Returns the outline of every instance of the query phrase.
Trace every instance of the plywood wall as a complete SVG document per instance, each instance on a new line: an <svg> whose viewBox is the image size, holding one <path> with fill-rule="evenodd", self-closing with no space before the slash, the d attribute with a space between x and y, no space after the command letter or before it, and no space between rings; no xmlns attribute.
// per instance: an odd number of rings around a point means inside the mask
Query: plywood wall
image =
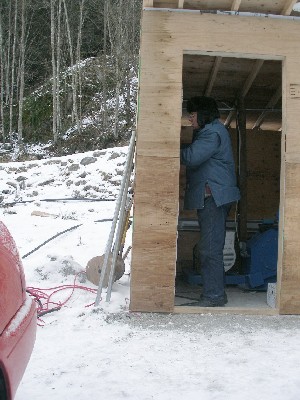
<svg viewBox="0 0 300 400"><path fill-rule="evenodd" d="M246 139L247 143L247 220L252 220L271 219L275 217L279 210L280 196L280 179L281 157L281 132L263 131L254 131L248 130ZM234 153L237 154L237 137L235 131L230 131L233 145Z"/></svg>
<svg viewBox="0 0 300 400"><path fill-rule="evenodd" d="M182 57L185 52L226 55L240 57L247 57L283 60L283 139L284 144L281 169L285 175L281 177L280 227L282 232L279 256L279 269L282 280L278 285L279 292L278 301L279 313L300 313L300 278L299 274L300 250L300 218L299 207L294 207L298 198L300 204L300 96L294 96L291 88L300 85L300 30L298 21L276 19L178 12L145 10L143 16L141 50L136 176L131 284L131 299L130 308L134 311L169 311L173 310L174 283L176 260L176 232L178 211L179 151L181 125Z"/></svg>

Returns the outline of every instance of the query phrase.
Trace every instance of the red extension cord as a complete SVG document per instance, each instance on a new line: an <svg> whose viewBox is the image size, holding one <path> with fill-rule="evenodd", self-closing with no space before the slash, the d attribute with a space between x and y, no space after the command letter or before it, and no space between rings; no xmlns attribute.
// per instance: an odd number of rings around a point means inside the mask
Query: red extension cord
<svg viewBox="0 0 300 400"><path fill-rule="evenodd" d="M97 289L90 288L85 286L76 284L77 277L81 274L85 274L85 270L75 275L73 284L67 284L45 289L31 287L27 287L26 291L32 296L33 296L37 304L38 325L43 327L44 322L40 317L46 314L51 312L60 310L69 301L73 294L76 289L87 291L95 294L97 293ZM71 290L71 294L63 301L55 301L51 298L59 292L65 290ZM94 301L93 303L87 305L84 307L88 307L94 305Z"/></svg>

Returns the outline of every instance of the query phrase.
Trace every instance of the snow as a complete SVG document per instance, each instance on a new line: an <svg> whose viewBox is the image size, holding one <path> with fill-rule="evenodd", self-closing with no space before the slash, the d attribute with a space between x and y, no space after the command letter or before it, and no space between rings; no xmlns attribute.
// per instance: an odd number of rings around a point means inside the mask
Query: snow
<svg viewBox="0 0 300 400"><path fill-rule="evenodd" d="M77 284L94 290L94 292L76 289L67 303L59 310L42 316L32 356L16 396L16 400L107 399L154 400L219 400L223 399L236 400L298 400L300 396L300 318L296 316L259 316L133 313L129 312L130 284L130 253L126 260L126 271L122 278L114 283L110 303L105 302L105 289L99 307L93 307L96 286L85 280L83 274L78 275ZM0 171L1 220L6 224L14 238L23 259L27 285L32 288L47 289L65 285L72 285L76 274L84 270L89 259L104 253L112 221L101 221L113 218L115 203L126 159L127 147L110 149L46 160L1 164ZM53 302L63 302L71 295L71 288L54 293ZM49 238L77 225L78 227L54 238L43 245ZM131 229L126 236L125 251L131 243ZM95 158L90 164L83 165L82 160L87 157ZM48 199L75 198L70 201L44 201Z"/></svg>
<svg viewBox="0 0 300 400"><path fill-rule="evenodd" d="M32 306L33 299L27 294L26 295L26 299L22 306L18 311L17 313L10 323L8 329L6 330L6 334L7 336L14 335L15 333L18 329L24 319L29 312Z"/></svg>

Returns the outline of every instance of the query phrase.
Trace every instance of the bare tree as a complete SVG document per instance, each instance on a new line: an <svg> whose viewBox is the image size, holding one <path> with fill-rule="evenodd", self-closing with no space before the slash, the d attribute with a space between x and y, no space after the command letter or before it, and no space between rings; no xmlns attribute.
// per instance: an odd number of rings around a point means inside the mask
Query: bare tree
<svg viewBox="0 0 300 400"><path fill-rule="evenodd" d="M104 5L103 22L104 30L103 28L104 33L103 40L103 58L102 65L103 63L102 74L102 87L103 85L102 94L102 105L103 109L102 113L103 119L103 125L104 131L106 131L108 123L107 96L108 98L107 87L107 37L108 15L108 0L104 0Z"/></svg>
<svg viewBox="0 0 300 400"><path fill-rule="evenodd" d="M83 12L84 8L84 4L85 0L81 0L80 4L79 15L79 21L77 37L76 58L76 75L75 84L78 90L76 92L78 93L79 99L79 103L78 116L79 122L78 131L81 132L82 130L82 101L81 103L82 95L82 84L81 67L80 63L81 59L81 55L82 33L82 29L84 18Z"/></svg>
<svg viewBox="0 0 300 400"><path fill-rule="evenodd" d="M51 20L51 43L52 65L52 85L53 117L52 125L53 137L54 143L57 143L58 138L57 125L57 67L55 53L56 55L55 36L55 30L56 26L55 19L55 6L56 0L50 0Z"/></svg>
<svg viewBox="0 0 300 400"><path fill-rule="evenodd" d="M10 65L11 59L10 55L11 51L11 41L12 31L11 27L12 15L12 6L13 8L12 1L9 4L9 9L8 16L7 21L8 19L8 30L7 28L8 33L8 37L6 43L6 59L5 84L6 88L5 90L6 96L5 100L6 106L9 102L10 92Z"/></svg>
<svg viewBox="0 0 300 400"><path fill-rule="evenodd" d="M13 139L14 132L18 132L19 143L47 130L48 124L52 125L48 131L52 132L53 141L57 143L60 134L69 121L69 110L72 109L72 124L76 123L78 133L82 132L82 119L84 115L90 115L93 111L84 108L91 104L91 108L100 107L94 111L98 115L101 106L102 127L97 118L99 131L108 133L108 128L115 138L119 137L123 121L120 117L122 109L128 110L124 116L128 122L132 117L132 100L131 86L132 74L136 73L134 65L137 59L136 36L135 32L138 28L138 10L142 0L77 0L0 0L0 7L0 128L1 140ZM99 89L96 97L101 99L101 105L88 100L89 93L84 87L82 60L89 57L96 57L99 64ZM51 102L49 106L47 82L50 78L51 85ZM110 104L109 99L114 100L114 108ZM36 93L42 94L37 102ZM43 125L43 129L38 128L41 120ZM69 93L70 107L67 107ZM95 86L94 81L88 90ZM41 89L35 93L40 84ZM53 121L48 117L52 114Z"/></svg>
<svg viewBox="0 0 300 400"><path fill-rule="evenodd" d="M21 26L20 49L20 63L19 74L20 78L19 97L19 103L18 101L19 106L18 127L18 141L20 145L22 143L23 123L23 112L24 92L24 88L25 80L24 82L25 68L25 4L26 0L21 0Z"/></svg>
<svg viewBox="0 0 300 400"><path fill-rule="evenodd" d="M15 80L16 54L17 33L18 7L18 0L15 0L14 15L13 36L12 57L11 66L10 85L9 106L9 130L10 140L12 143L13 139L13 115L14 93Z"/></svg>
<svg viewBox="0 0 300 400"><path fill-rule="evenodd" d="M119 110L120 112L119 104L120 96L126 67L124 61L127 57L126 53L127 35L128 31L127 26L128 21L124 23L125 18L123 14L128 8L123 8L124 5L123 0L117 0L116 2L110 3L108 25L108 31L110 40L111 58L113 63L115 79L115 104L112 133L114 138L118 138Z"/></svg>
<svg viewBox="0 0 300 400"><path fill-rule="evenodd" d="M1 77L0 88L0 103L1 101L0 108L0 119L1 117L0 125L0 129L2 132L2 136L3 144L5 141L5 136L4 115L4 54L3 37L2 16L1 12L0 15L0 73Z"/></svg>
<svg viewBox="0 0 300 400"><path fill-rule="evenodd" d="M61 132L61 117L60 96L60 78L61 56L61 28L62 6L62 0L57 0L59 1L58 5L57 24L56 50L56 100L55 104L56 108L56 128L57 132Z"/></svg>
<svg viewBox="0 0 300 400"><path fill-rule="evenodd" d="M73 102L72 113L72 118L73 122L75 119L77 126L77 128L80 134L80 129L81 125L79 119L77 109L77 95L76 74L76 69L77 69L74 64L73 46L68 13L66 2L66 0L63 0L65 15L66 27L68 40L69 52L71 67L72 89L72 98Z"/></svg>
<svg viewBox="0 0 300 400"><path fill-rule="evenodd" d="M134 54L136 39L136 30L134 22L136 17L140 11L140 7L137 8L136 1L128 2L121 0L116 0L115 2L111 2L109 7L108 28L108 34L110 41L111 58L114 66L115 86L115 107L113 121L113 129L112 129L114 138L118 138L119 134L118 129L120 123L119 119L120 111L120 99L121 95L125 95L125 100L127 97L127 110L130 110L130 89L132 74L131 67L133 64L135 56Z"/></svg>

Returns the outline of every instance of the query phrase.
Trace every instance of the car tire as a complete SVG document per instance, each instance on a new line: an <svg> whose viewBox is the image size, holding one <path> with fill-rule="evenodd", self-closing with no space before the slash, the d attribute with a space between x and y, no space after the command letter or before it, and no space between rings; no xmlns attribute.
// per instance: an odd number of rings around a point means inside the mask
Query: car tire
<svg viewBox="0 0 300 400"><path fill-rule="evenodd" d="M7 400L7 396L5 384L4 378L1 369L0 372L0 400Z"/></svg>

